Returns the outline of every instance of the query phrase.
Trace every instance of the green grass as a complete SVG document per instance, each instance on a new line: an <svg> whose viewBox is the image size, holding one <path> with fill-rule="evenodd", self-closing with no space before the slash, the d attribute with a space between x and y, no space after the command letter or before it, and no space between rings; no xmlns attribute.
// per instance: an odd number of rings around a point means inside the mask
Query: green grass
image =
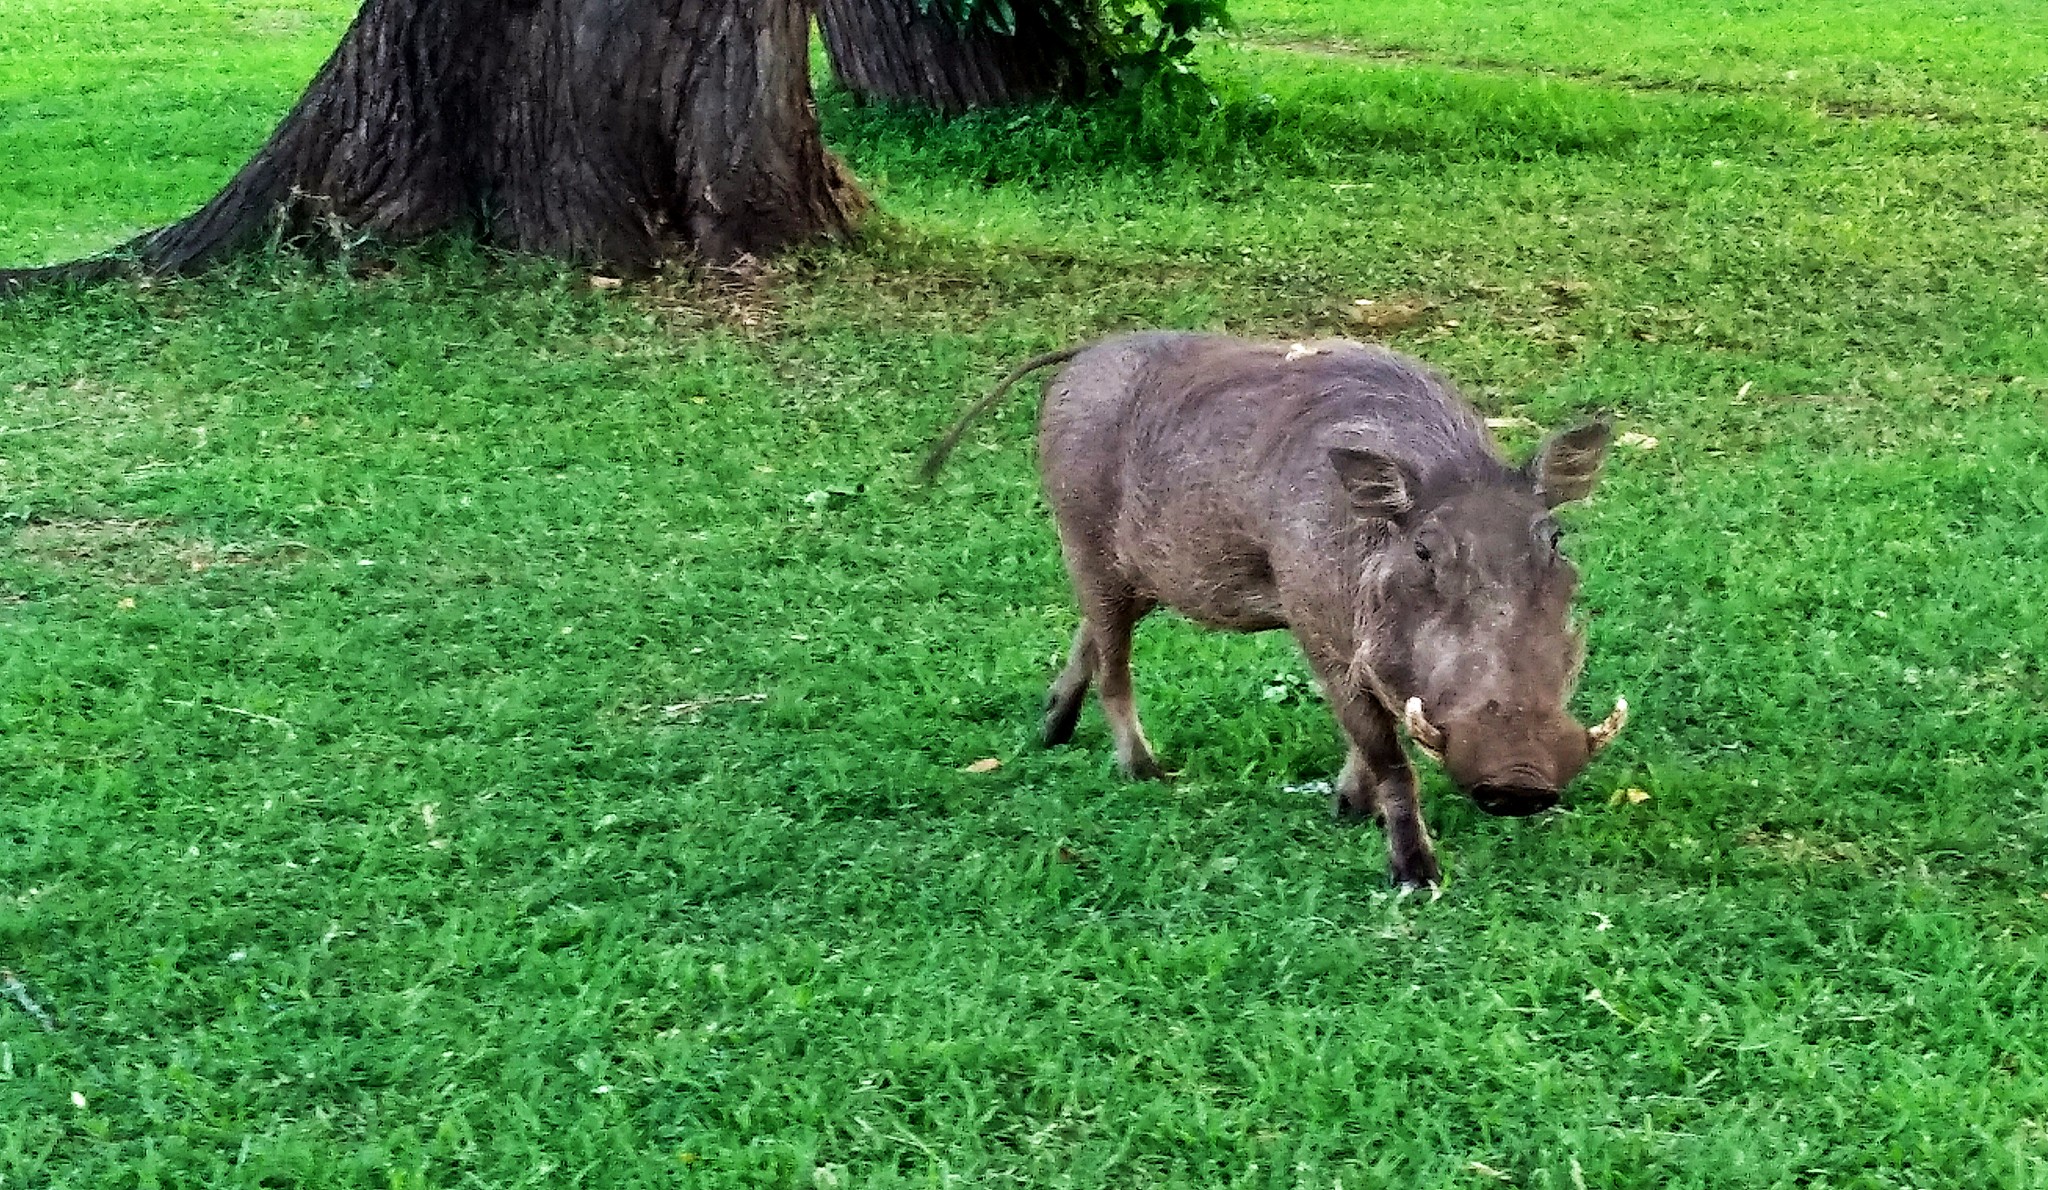
<svg viewBox="0 0 2048 1190"><path fill-rule="evenodd" d="M2031 112L2028 11L1981 40L1958 3L1825 22L1782 7L1585 6L1581 33L1519 5L1242 3L1254 43L1212 50L1224 118L1194 144L1067 112L938 124L824 102L828 133L882 204L861 244L799 255L753 282L592 290L574 273L436 244L360 279L304 260L253 260L202 280L31 296L0 315L0 960L58 1020L52 1033L0 999L0 1186L83 1185L2048 1187L2048 617L2038 593L2048 544L2046 157ZM1570 519L1593 649L1579 711L1627 693L1638 718L1554 815L1488 820L1431 775L1427 804L1451 878L1442 900L1390 897L1377 832L1334 828L1305 784L1332 775L1338 741L1285 638L1210 635L1161 617L1139 636L1139 694L1176 786L1121 783L1093 709L1074 749L1034 749L1037 703L1074 620L1030 467L1028 399L978 430L932 494L907 482L918 451L966 400L1023 355L1122 327L1178 324L1284 336L1372 332L1353 313L1402 305L1416 321L1382 333L1455 374L1489 414L1552 424L1600 407L1656 445L1620 447L1600 494ZM0 260L30 263L104 245L195 204L232 171L332 42L344 5L235 23L211 5L31 5L0 39ZM1883 114L1895 78L1970 118ZM1733 67L1695 49L1749 46Z"/></svg>
<svg viewBox="0 0 2048 1190"><path fill-rule="evenodd" d="M1534 0L1418 0L1396 4L1339 4L1324 0L1236 0L1231 9L1249 39L1337 51L1360 51L1587 76L1635 87L1776 94L1792 102L1856 113L1885 112L1957 120L1984 118L2039 122L2048 114L2048 12L2027 0L1953 0L1908 6L1873 0L1764 0L1688 5L1662 0L1592 0L1565 6Z"/></svg>
<svg viewBox="0 0 2048 1190"><path fill-rule="evenodd" d="M11 0L0 26L0 163L0 254L10 261L49 262L85 254L181 216L219 188L266 138L282 113L334 46L355 8L345 0L270 2L263 0L135 0L122 4L65 0Z"/></svg>

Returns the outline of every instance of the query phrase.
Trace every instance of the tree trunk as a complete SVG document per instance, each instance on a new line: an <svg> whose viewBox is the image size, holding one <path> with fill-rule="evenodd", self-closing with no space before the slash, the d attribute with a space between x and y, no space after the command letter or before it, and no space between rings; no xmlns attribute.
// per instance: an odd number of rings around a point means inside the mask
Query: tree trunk
<svg viewBox="0 0 2048 1190"><path fill-rule="evenodd" d="M921 11L920 0L822 0L818 20L836 80L856 96L873 102L921 104L953 115L969 109L1015 104L1057 95L1078 97L1096 86L1092 31L1077 27L1051 0L1014 0L1015 31L1006 35L983 29L964 30L937 10Z"/></svg>
<svg viewBox="0 0 2048 1190"><path fill-rule="evenodd" d="M847 230L866 200L821 141L808 78L808 4L803 0L367 0L339 46L265 146L217 196L190 217L135 239L118 255L44 269L0 272L0 291L39 280L95 279L135 266L148 273L189 273L273 235L333 234L407 240L451 227L472 229L494 244L630 270L644 270L680 247L717 262Z"/></svg>

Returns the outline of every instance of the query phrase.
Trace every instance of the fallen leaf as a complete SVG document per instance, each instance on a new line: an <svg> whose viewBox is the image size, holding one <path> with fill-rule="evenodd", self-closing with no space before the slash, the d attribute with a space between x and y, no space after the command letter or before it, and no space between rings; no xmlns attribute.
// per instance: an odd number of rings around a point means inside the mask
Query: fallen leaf
<svg viewBox="0 0 2048 1190"><path fill-rule="evenodd" d="M601 275L592 275L589 280L591 288L601 290L615 290L622 287L623 282L620 278Z"/></svg>
<svg viewBox="0 0 2048 1190"><path fill-rule="evenodd" d="M1001 767L1001 760L995 757L988 757L973 762L963 767L960 771L977 774L991 772Z"/></svg>
<svg viewBox="0 0 2048 1190"><path fill-rule="evenodd" d="M1492 429L1530 429L1539 428L1537 423L1525 417L1518 416L1486 417L1485 424Z"/></svg>
<svg viewBox="0 0 2048 1190"><path fill-rule="evenodd" d="M117 602L117 607L124 610L132 610L137 606L136 601L133 597L125 597Z"/></svg>
<svg viewBox="0 0 2048 1190"><path fill-rule="evenodd" d="M1645 790L1635 787L1616 790L1610 798L1609 805L1619 805L1626 802L1635 806L1651 800L1651 795Z"/></svg>
<svg viewBox="0 0 2048 1190"><path fill-rule="evenodd" d="M1621 435L1619 439L1620 444L1646 450L1655 449L1659 444L1659 439L1638 432L1630 431Z"/></svg>

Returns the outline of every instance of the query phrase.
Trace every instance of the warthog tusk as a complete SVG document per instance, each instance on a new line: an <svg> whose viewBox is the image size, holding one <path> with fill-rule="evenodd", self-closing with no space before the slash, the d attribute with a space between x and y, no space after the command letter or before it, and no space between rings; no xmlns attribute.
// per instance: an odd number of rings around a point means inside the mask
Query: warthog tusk
<svg viewBox="0 0 2048 1190"><path fill-rule="evenodd" d="M1418 697L1411 697L1405 705L1404 725L1415 744L1433 758L1441 761L1444 747L1444 736L1442 731L1428 721L1423 711L1422 700Z"/></svg>
<svg viewBox="0 0 2048 1190"><path fill-rule="evenodd" d="M1619 734L1628 720L1629 708L1625 698L1617 697L1613 710L1603 722L1587 730L1591 752L1596 755L1611 743Z"/></svg>

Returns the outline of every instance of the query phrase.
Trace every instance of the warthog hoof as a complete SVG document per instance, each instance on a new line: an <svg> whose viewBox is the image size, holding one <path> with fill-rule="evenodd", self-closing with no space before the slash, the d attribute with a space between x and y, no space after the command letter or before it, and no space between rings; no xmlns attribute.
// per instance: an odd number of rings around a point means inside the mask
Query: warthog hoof
<svg viewBox="0 0 2048 1190"><path fill-rule="evenodd" d="M1142 755L1121 763L1120 766L1125 776L1133 780L1166 781L1170 776L1156 758L1150 755Z"/></svg>
<svg viewBox="0 0 2048 1190"><path fill-rule="evenodd" d="M1394 888L1411 891L1418 891L1439 886L1442 882L1441 869L1434 854L1425 851L1404 856L1396 855L1391 859L1389 881Z"/></svg>
<svg viewBox="0 0 2048 1190"><path fill-rule="evenodd" d="M1331 793L1331 812L1334 820L1341 824L1355 824L1378 819L1382 816L1380 809L1367 790L1361 789L1345 789L1340 787Z"/></svg>
<svg viewBox="0 0 2048 1190"><path fill-rule="evenodd" d="M1081 710L1082 700L1077 698L1062 700L1054 696L1048 699L1048 704L1043 721L1041 739L1044 747L1049 748L1061 746L1071 741L1075 733Z"/></svg>

